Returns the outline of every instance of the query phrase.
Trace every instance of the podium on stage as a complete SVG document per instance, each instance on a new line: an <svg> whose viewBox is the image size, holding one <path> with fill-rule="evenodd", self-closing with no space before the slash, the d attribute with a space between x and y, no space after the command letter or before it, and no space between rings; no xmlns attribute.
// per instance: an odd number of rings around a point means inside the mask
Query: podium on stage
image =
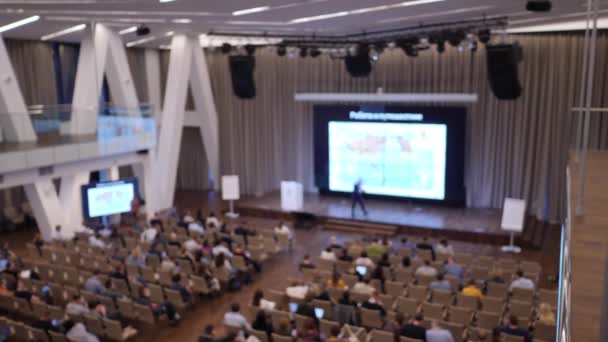
<svg viewBox="0 0 608 342"><path fill-rule="evenodd" d="M281 181L281 207L283 211L300 211L303 207L303 187L300 183L293 181Z"/></svg>

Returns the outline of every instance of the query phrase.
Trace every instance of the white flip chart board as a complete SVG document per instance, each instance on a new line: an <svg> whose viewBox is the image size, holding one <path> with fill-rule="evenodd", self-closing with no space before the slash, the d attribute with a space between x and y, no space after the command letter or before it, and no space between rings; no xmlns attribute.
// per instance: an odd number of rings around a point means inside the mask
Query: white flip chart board
<svg viewBox="0 0 608 342"><path fill-rule="evenodd" d="M505 198L503 208L503 212L501 224L501 228L506 231L517 232L522 232L524 227L524 223L526 207L526 201L521 199L509 198Z"/></svg>
<svg viewBox="0 0 608 342"><path fill-rule="evenodd" d="M239 183L239 179L238 175L223 175L222 178L222 200L237 200L240 198Z"/></svg>

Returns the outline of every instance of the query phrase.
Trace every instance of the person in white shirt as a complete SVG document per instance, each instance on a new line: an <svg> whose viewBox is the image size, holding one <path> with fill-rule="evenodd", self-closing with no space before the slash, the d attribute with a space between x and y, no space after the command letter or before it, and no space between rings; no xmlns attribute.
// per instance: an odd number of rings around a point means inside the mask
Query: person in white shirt
<svg viewBox="0 0 608 342"><path fill-rule="evenodd" d="M373 286L369 285L366 280L361 280L354 285L352 289L352 292L354 292L362 294L367 294L371 296L376 290Z"/></svg>
<svg viewBox="0 0 608 342"><path fill-rule="evenodd" d="M186 211L186 212L183 218L183 222L188 223L194 222L195 220L190 211Z"/></svg>
<svg viewBox="0 0 608 342"><path fill-rule="evenodd" d="M153 242L156 237L158 233L158 231L153 227L149 227L143 231L140 236L141 243L142 242L150 243Z"/></svg>
<svg viewBox="0 0 608 342"><path fill-rule="evenodd" d="M75 229L74 231L75 235L77 233L83 233L89 235L93 235L94 233L95 232L91 229L83 222L83 224Z"/></svg>
<svg viewBox="0 0 608 342"><path fill-rule="evenodd" d="M231 306L231 311L226 313L224 316L224 324L231 327L235 327L240 328L246 330L251 330L251 327L247 320L240 312L240 305L237 303L233 303Z"/></svg>
<svg viewBox="0 0 608 342"><path fill-rule="evenodd" d="M64 241L71 240L74 236L74 234L65 234L62 232L62 228L60 225L56 225L55 229L51 234L51 240L54 241Z"/></svg>
<svg viewBox="0 0 608 342"><path fill-rule="evenodd" d="M195 238L191 238L189 239L183 243L183 247L188 251L194 253L195 251L203 249L202 248L202 246Z"/></svg>
<svg viewBox="0 0 608 342"><path fill-rule="evenodd" d="M99 233L89 237L89 241L88 241L91 246L103 249L107 248L106 247L106 243L102 240L100 234L99 236Z"/></svg>
<svg viewBox="0 0 608 342"><path fill-rule="evenodd" d="M449 330L440 327L436 320L431 320L431 328L426 330L426 336L425 341L430 342L454 342L453 336Z"/></svg>
<svg viewBox="0 0 608 342"><path fill-rule="evenodd" d="M167 256L164 256L160 266L160 269L163 271L174 273L176 273L177 267L175 263Z"/></svg>
<svg viewBox="0 0 608 342"><path fill-rule="evenodd" d="M225 246L220 242L218 241L217 240L214 247L213 248L212 253L215 257L216 256L221 253L230 258L231 258L233 257L233 253Z"/></svg>
<svg viewBox="0 0 608 342"><path fill-rule="evenodd" d="M329 247L322 251L321 254L320 258L325 260L334 261L336 260L336 258L335 254L331 248Z"/></svg>
<svg viewBox="0 0 608 342"><path fill-rule="evenodd" d="M375 263L370 259L365 251L363 252L362 252L360 257L355 260L355 264L358 265L365 266L370 270L375 268Z"/></svg>
<svg viewBox="0 0 608 342"><path fill-rule="evenodd" d="M452 256L454 255L454 251L452 246L448 244L447 240L446 239L442 239L435 247L435 252L436 254L440 254Z"/></svg>
<svg viewBox="0 0 608 342"><path fill-rule="evenodd" d="M69 341L76 342L100 342L97 336L87 331L85 326L81 323L76 323L71 326L66 326L66 337ZM71 325L72 323L68 324Z"/></svg>
<svg viewBox="0 0 608 342"><path fill-rule="evenodd" d="M82 296L78 295L74 295L71 301L67 304L66 308L66 312L69 314L76 315L82 315L90 312L89 307L88 309L88 304L84 298Z"/></svg>
<svg viewBox="0 0 608 342"><path fill-rule="evenodd" d="M259 289L254 293L252 304L253 307L258 307L263 310L272 310L276 307L276 303L272 301L270 301L264 298L264 295L263 290Z"/></svg>
<svg viewBox="0 0 608 342"><path fill-rule="evenodd" d="M274 233L277 234L282 234L287 235L289 239L292 239L293 237L292 233L288 226L282 221L279 221L279 222L278 226L274 228Z"/></svg>
<svg viewBox="0 0 608 342"><path fill-rule="evenodd" d="M531 289L534 290L535 286L534 282L530 279L525 277L523 271L519 269L516 273L517 278L513 280L511 284L509 289L512 290L515 288Z"/></svg>
<svg viewBox="0 0 608 342"><path fill-rule="evenodd" d="M436 268L431 266L429 260L425 260L423 265L418 268L415 273L416 275L420 275L432 277L436 277L437 275L437 270Z"/></svg>
<svg viewBox="0 0 608 342"><path fill-rule="evenodd" d="M221 226L221 222L219 220L212 211L207 218L205 223L207 228L218 228Z"/></svg>
<svg viewBox="0 0 608 342"><path fill-rule="evenodd" d="M204 232L204 227L200 224L197 222L193 222L188 224L188 229L190 233L194 233L203 234Z"/></svg>

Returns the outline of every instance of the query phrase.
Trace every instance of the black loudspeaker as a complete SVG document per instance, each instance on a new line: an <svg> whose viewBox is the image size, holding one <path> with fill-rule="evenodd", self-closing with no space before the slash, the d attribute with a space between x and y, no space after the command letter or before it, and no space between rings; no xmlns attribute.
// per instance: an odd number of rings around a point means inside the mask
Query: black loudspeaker
<svg viewBox="0 0 608 342"><path fill-rule="evenodd" d="M498 99L507 100L517 99L521 95L522 89L518 77L518 64L523 58L521 46L516 43L514 44L487 45L487 69L490 86L494 94Z"/></svg>
<svg viewBox="0 0 608 342"><path fill-rule="evenodd" d="M254 98L256 95L255 83L254 82L253 73L255 65L255 56L230 56L229 61L232 83L234 93L237 97L245 99Z"/></svg>
<svg viewBox="0 0 608 342"><path fill-rule="evenodd" d="M347 70L352 77L368 77L371 72L372 68L370 60L368 54L364 53L365 54L360 54L353 56L349 56L345 57L345 65Z"/></svg>
<svg viewBox="0 0 608 342"><path fill-rule="evenodd" d="M548 12L552 9L552 5L551 1L545 0L529 0L526 5L526 9L527 11L536 12Z"/></svg>

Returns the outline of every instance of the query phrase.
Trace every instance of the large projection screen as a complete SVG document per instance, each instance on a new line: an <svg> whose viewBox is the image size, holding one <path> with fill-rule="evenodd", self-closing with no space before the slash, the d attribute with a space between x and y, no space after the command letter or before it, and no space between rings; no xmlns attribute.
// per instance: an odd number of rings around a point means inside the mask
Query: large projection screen
<svg viewBox="0 0 608 342"><path fill-rule="evenodd" d="M332 193L347 193L352 192L354 184L358 179L362 179L364 191L370 196L416 199L438 202L462 203L464 199L464 146L466 109L459 107L423 107L315 106L315 181L321 192Z"/></svg>
<svg viewBox="0 0 608 342"><path fill-rule="evenodd" d="M137 181L133 179L117 181L87 184L82 186L83 210L83 214L89 218L93 218L125 213L131 211L132 202L138 192L137 187Z"/></svg>

